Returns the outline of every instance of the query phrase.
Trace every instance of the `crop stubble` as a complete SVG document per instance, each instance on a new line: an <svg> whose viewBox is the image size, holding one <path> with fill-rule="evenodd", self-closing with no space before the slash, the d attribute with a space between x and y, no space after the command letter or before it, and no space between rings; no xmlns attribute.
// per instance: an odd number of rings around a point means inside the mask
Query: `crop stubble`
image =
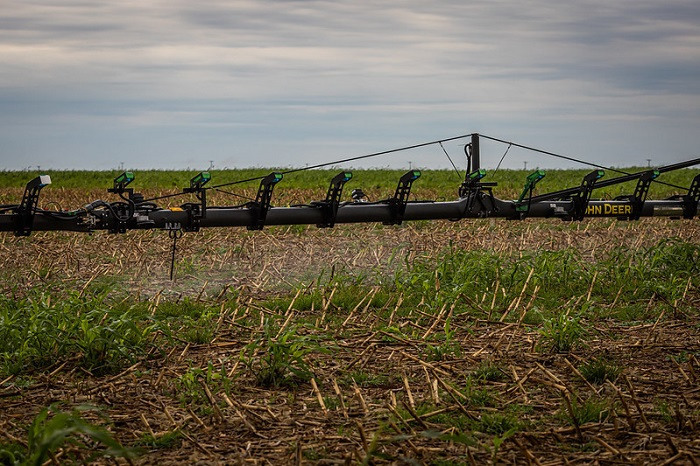
<svg viewBox="0 0 700 466"><path fill-rule="evenodd" d="M548 350L541 322L530 322L528 311L538 308L538 290L525 282L507 304L491 305L496 286L436 309L421 301L397 313L402 298L384 279L447 250L488 251L515 258L524 251L576 250L593 263L620 247L637 250L671 237L696 246L700 238L698 222L651 219L633 223L593 220L571 225L556 221L493 221L416 223L399 227L339 226L332 230L298 227L271 228L256 233L227 229L188 234L178 243L177 281L167 281L170 242L161 232L133 232L123 236L35 233L30 239L0 238L0 253L5 295L20 298L42 289L59 299L63 289L88 290L99 284L114 294L153 305L190 299L219 310L207 343L196 343L182 336L115 373L96 375L76 362L80 356L59 360L47 367L4 378L0 393L0 442L21 441L27 425L42 407L58 402L67 409L83 402L98 406L112 419L109 428L124 445L146 444L136 463L306 463L333 464L408 462L442 464L483 464L487 462L557 464L570 462L695 464L700 456L700 363L700 294L691 279L681 299L669 304L654 296L639 296L652 318L633 320L583 318L586 335L565 352ZM287 331L312 349L296 366L307 364L311 377L291 378L277 387L260 384L261 359ZM591 383L582 373L584 365L598 359L621 369L602 383ZM332 297L336 276L359 282L357 299L349 307ZM562 314L580 305L587 297L561 290ZM617 301L597 302L597 308L612 312ZM320 304L298 304L313 292ZM452 304L471 309L456 316ZM368 306L382 292L389 295ZM59 450L58 459L72 450ZM171 444L157 441L172 436Z"/></svg>

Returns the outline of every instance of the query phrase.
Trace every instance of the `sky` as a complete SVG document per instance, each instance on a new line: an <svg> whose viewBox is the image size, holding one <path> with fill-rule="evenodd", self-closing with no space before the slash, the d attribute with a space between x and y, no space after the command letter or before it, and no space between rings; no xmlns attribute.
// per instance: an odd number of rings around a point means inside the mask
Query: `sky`
<svg viewBox="0 0 700 466"><path fill-rule="evenodd" d="M246 0L103 0L0 0L0 169L107 169L184 168L301 167L476 132L609 166L661 165L700 156L696 143L700 124L700 3L696 0L587 0L557 3L550 0L434 1L415 0L360 2L313 0L250 1ZM441 147L435 145L351 164L356 167L407 167L442 168L450 166ZM501 165L508 168L581 166L512 147ZM508 146L482 141L482 165L495 167ZM464 169L463 140L443 144L459 169Z"/></svg>

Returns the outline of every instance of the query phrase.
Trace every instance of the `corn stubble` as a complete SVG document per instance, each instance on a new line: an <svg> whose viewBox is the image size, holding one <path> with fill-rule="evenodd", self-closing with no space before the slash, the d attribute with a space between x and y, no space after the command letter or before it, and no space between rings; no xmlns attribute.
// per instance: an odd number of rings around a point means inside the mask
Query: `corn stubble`
<svg viewBox="0 0 700 466"><path fill-rule="evenodd" d="M700 369L700 229L698 222L651 220L631 223L602 220L570 224L554 221L494 222L421 222L395 227L360 225L321 230L310 227L275 227L256 233L227 228L187 234L179 242L174 282L168 281L170 241L163 232L132 232L127 235L36 233L27 239L0 236L0 413L0 458L32 459L30 427L90 404L102 414L73 422L77 441L52 445L44 457L54 461L181 462L364 463L472 464L499 463L564 464L568 462L697 462L700 455L700 392L697 388ZM90 197L91 191L64 189L51 200L65 206ZM311 190L298 189L289 200L313 197ZM105 444L89 434L99 432Z"/></svg>

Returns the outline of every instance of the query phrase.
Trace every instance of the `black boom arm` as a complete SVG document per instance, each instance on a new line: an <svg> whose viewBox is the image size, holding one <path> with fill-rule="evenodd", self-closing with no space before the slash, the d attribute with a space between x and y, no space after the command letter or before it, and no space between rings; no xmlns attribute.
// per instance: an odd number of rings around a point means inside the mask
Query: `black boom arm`
<svg viewBox="0 0 700 466"><path fill-rule="evenodd" d="M38 207L39 191L51 181L45 174L30 181L20 204L0 206L0 231L14 232L19 236L27 236L33 231L52 231L59 230L88 232L98 230L120 233L136 229L153 229L195 231L211 227L245 227L251 230L259 230L270 225L316 225L322 228L348 223L368 223L399 224L404 221L448 219L453 220L491 217L518 220L526 218L558 218L569 221L597 217L611 217L623 220L637 220L644 217L695 218L700 210L700 174L695 177L686 193L662 200L647 199L648 185L663 173L700 164L700 158L601 181L605 174L604 170L596 170L586 175L579 186L540 195L533 195L534 186L545 174L540 169L528 176L523 193L517 200L500 200L492 192L497 183L481 181L487 175L484 169L479 168L478 135L473 135L470 150L472 171L468 173L460 187L458 200L443 202L409 200L411 186L422 174L415 169L402 175L393 198L369 203L360 195L353 195L353 201L341 202L343 185L353 177L350 171L344 171L333 177L325 200L300 206L272 207L273 188L283 179L283 174L275 172L261 178L260 188L254 201L235 207L207 206L206 184L210 179L209 173L203 172L193 178L183 192L195 194L199 203L184 203L180 208L161 208L126 186L135 178L130 171L118 176L109 192L118 194L122 200L110 203L98 200L72 211L45 210ZM635 193L610 200L593 200L590 195L594 189L637 180Z"/></svg>

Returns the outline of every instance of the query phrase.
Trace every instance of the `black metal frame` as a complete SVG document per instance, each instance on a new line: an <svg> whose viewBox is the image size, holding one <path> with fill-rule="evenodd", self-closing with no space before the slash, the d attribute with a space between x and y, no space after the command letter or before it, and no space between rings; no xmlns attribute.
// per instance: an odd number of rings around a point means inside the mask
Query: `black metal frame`
<svg viewBox="0 0 700 466"><path fill-rule="evenodd" d="M21 203L17 209L13 219L15 236L29 236L31 233L35 216L34 213L37 206L40 192L43 187L51 184L51 178L47 175L40 175L29 182L26 186Z"/></svg>
<svg viewBox="0 0 700 466"><path fill-rule="evenodd" d="M247 225L247 229L253 231L258 230L262 230L265 225L266 216L271 206L271 198L274 187L283 177L282 173L273 172L262 179L259 188L255 201L251 202L247 205L252 217L252 221Z"/></svg>
<svg viewBox="0 0 700 466"><path fill-rule="evenodd" d="M209 182L212 176L207 172L201 172L190 180L190 186L183 189L183 193L193 193L199 201L199 203L189 203L183 204L182 209L188 213L188 219L185 225L183 225L183 230L188 231L199 231L201 219L205 218L207 210L206 191L205 184Z"/></svg>
<svg viewBox="0 0 700 466"><path fill-rule="evenodd" d="M323 221L317 224L317 227L322 228L332 228L335 224L335 220L342 195L342 191L345 184L352 179L352 172L348 171L344 171L337 174L331 181L324 201L316 201L311 204L320 207L323 217Z"/></svg>
<svg viewBox="0 0 700 466"><path fill-rule="evenodd" d="M575 195L571 197L573 207L571 213L572 220L580 221L584 218L586 210L587 210L591 195L597 181L604 176L605 172L602 170L594 170L585 176L582 181L579 192Z"/></svg>
<svg viewBox="0 0 700 466"><path fill-rule="evenodd" d="M202 172L193 178L183 192L195 194L199 202L182 204L181 208L161 209L152 202L144 202L143 196L126 187L135 177L128 171L114 179L114 186L108 191L119 195L124 200L111 203L99 200L71 212L48 211L37 208L39 191L51 181L48 176L37 177L28 183L21 204L4 209L0 215L0 231L14 231L17 236L27 236L33 231L67 230L88 232L96 230L106 230L112 233L123 233L132 229L153 229L193 231L210 227L245 227L251 230L261 230L264 226L303 224L316 225L321 228L330 228L337 224L379 222L389 225L400 225L403 221L494 217L518 220L528 217L539 218L550 217L578 221L585 218L604 217L632 220L655 216L690 219L697 216L700 203L700 175L695 177L687 193L662 200L647 199L650 183L662 173L700 164L700 158L606 180L600 180L605 173L601 170L593 171L584 177L580 186L533 196L534 183L544 175L536 172L531 175L519 200L500 200L492 193L496 183L481 181L487 174L480 166L479 137L473 134L469 149L470 169L459 189L459 199L449 202L409 201L412 184L421 176L419 171L411 170L400 178L393 197L383 201L365 202L360 194L355 194L352 202L341 202L343 185L353 177L350 171L341 172L332 179L325 199L308 205L285 207L272 207L271 202L274 187L283 179L283 173L273 172L262 179L255 200L241 206L231 207L207 206L205 185L211 178L208 173ZM591 200L592 190L634 180L638 180L634 193L611 201Z"/></svg>
<svg viewBox="0 0 700 466"><path fill-rule="evenodd" d="M413 182L420 178L421 174L420 170L410 170L400 177L393 199L391 197L387 202L389 206L391 219L383 222L386 225L399 225L402 223L409 197Z"/></svg>

